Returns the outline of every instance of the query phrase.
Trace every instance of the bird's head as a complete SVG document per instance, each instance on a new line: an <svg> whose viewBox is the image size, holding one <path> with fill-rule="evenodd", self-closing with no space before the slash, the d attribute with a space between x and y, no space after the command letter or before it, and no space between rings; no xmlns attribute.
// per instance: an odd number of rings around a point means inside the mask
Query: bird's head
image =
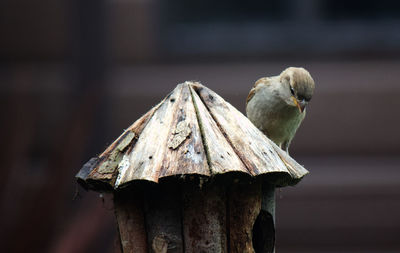
<svg viewBox="0 0 400 253"><path fill-rule="evenodd" d="M289 67L283 71L280 75L280 81L284 89L282 95L285 102L291 106L297 107L302 114L306 106L311 99L314 91L315 85L314 81L308 71L303 68Z"/></svg>

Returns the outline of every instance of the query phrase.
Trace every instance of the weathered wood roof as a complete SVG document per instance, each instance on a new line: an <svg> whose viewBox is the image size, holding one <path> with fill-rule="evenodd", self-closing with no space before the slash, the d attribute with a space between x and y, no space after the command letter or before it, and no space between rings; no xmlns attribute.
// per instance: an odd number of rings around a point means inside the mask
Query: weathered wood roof
<svg viewBox="0 0 400 253"><path fill-rule="evenodd" d="M308 171L291 158L288 154L278 147L261 132L240 112L214 92L197 82L186 82L179 85L162 101L134 123L127 129L99 156L91 159L86 163L76 176L79 182L88 188L100 191L104 190L117 189L135 181L142 180L157 182L162 178L185 175L201 175L209 177L230 172L244 173L252 176L269 175L270 180L279 186L283 186L296 184Z"/></svg>

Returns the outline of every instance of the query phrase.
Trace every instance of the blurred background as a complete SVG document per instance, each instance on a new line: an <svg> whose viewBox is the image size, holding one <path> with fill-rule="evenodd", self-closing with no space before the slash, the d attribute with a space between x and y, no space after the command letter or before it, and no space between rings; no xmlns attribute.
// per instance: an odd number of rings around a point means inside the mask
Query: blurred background
<svg viewBox="0 0 400 253"><path fill-rule="evenodd" d="M279 74L287 66L302 66L309 70L318 86L306 118L291 146L291 155L311 172L298 186L281 189L277 194L277 252L379 253L400 252L400 78L400 2L388 0L373 1L363 0L255 0L251 1L171 0L51 0L36 1L20 0L1 0L0 5L0 75L1 137L0 218L0 252L116 252L116 230L111 198L79 189L73 177L87 160L103 151L122 131L157 103L179 83L188 80L199 80L243 112L247 93L257 78Z"/></svg>

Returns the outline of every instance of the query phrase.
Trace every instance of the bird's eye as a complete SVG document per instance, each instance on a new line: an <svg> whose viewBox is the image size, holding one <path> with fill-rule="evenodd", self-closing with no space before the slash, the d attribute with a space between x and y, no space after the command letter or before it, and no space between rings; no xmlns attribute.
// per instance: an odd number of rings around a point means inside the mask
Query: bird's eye
<svg viewBox="0 0 400 253"><path fill-rule="evenodd" d="M293 87L290 85L290 90L292 95L294 96L295 94Z"/></svg>
<svg viewBox="0 0 400 253"><path fill-rule="evenodd" d="M307 98L303 96L298 94L298 98L300 101L304 100L305 102L309 102L310 99Z"/></svg>

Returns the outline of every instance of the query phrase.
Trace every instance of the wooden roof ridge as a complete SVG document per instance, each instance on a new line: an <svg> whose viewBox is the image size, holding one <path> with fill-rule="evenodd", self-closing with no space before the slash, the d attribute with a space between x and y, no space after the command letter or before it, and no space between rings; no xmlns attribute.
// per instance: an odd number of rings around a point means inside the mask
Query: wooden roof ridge
<svg viewBox="0 0 400 253"><path fill-rule="evenodd" d="M99 156L91 159L83 166L76 176L78 180L84 187L100 191L117 189L134 182L143 180L157 183L162 178L186 175L200 175L209 177L230 172L236 172L256 176L267 175L272 182L279 186L283 186L296 184L309 172L277 146L260 131L239 111L214 92L198 82L188 81L179 85L163 100L129 127Z"/></svg>

